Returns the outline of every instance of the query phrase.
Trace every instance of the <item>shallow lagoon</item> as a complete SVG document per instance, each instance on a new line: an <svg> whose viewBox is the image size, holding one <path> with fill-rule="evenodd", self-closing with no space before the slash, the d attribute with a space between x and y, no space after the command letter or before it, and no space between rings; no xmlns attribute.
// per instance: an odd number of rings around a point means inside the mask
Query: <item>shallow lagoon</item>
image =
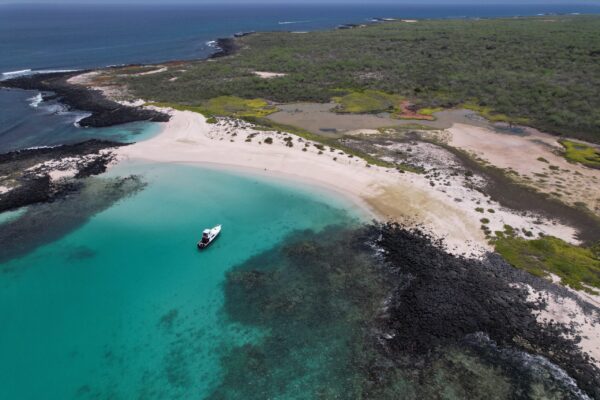
<svg viewBox="0 0 600 400"><path fill-rule="evenodd" d="M91 218L87 223L58 240L38 248L24 257L5 262L0 277L0 312L4 326L0 333L0 375L4 383L0 388L0 397L26 399L117 398L203 398L220 382L220 350L235 343L253 342L262 332L228 322L222 312L224 279L227 271L251 257L277 245L287 235L296 230L309 229L318 231L334 224L352 224L359 221L359 214L350 204L323 192L259 178L187 166L132 163L119 165L107 175L140 174L148 184L146 188ZM202 228L219 223L225 226L222 235L206 252L199 253L194 246Z"/></svg>

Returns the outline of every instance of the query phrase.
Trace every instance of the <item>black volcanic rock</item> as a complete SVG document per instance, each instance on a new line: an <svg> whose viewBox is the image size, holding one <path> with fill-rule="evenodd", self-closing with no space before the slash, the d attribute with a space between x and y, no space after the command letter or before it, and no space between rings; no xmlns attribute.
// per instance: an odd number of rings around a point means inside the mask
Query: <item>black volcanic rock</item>
<svg viewBox="0 0 600 400"><path fill-rule="evenodd" d="M170 118L168 114L139 107L126 106L108 99L100 91L69 83L68 79L85 71L76 72L39 74L19 77L0 82L0 87L53 92L50 98L59 100L71 108L89 112L93 114L79 121L79 125L83 127L106 127L126 123L140 121L167 122Z"/></svg>
<svg viewBox="0 0 600 400"><path fill-rule="evenodd" d="M452 255L443 250L441 242L418 230L406 230L395 224L381 225L381 235L378 244L383 251L385 261L392 275L390 279L398 283L392 294L386 314L381 319L382 331L394 333L385 342L385 350L394 360L408 354L426 357L438 348L463 343L478 335L484 335L499 346L507 348L515 348L545 357L562 368L575 379L580 387L595 398L600 398L600 370L592 362L589 356L579 350L577 337L573 327L551 322L540 324L536 318L534 310L546 307L543 303L529 301L528 292L522 285L527 284L538 290L543 290L576 300L576 296L561 288L512 267L500 257L492 255L481 261Z"/></svg>
<svg viewBox="0 0 600 400"><path fill-rule="evenodd" d="M216 42L216 46L219 50L212 54L208 57L212 59L223 57L234 54L238 50L238 46L234 38L219 38Z"/></svg>
<svg viewBox="0 0 600 400"><path fill-rule="evenodd" d="M17 185L7 192L0 194L0 212L19 208L31 204L52 201L62 197L78 189L77 179L83 178L105 172L107 166L113 159L113 154L99 151L101 150L125 145L115 142L96 140L90 140L76 144L45 148L29 149L0 154L0 185L10 183L5 186ZM60 170L73 169L78 171L73 179L65 180L58 183L51 181L49 173L53 170ZM44 166L48 161L54 161L55 167Z"/></svg>

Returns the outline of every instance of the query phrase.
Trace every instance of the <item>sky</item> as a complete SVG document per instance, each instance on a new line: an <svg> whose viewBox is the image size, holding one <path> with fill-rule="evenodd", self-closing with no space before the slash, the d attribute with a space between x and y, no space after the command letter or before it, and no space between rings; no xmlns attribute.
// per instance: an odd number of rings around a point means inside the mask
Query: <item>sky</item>
<svg viewBox="0 0 600 400"><path fill-rule="evenodd" d="M595 3L600 4L600 0L371 0L268 0L0 0L0 4L23 4L34 3L57 4L65 3L66 4L116 4L120 3L125 4L166 4L183 3L187 4L244 3L248 4L257 3L287 4L316 3L335 3L339 4L350 3L357 4L355 3L365 4L365 1L374 4L425 4L466 4L470 3L475 4L489 3L500 4L544 4Z"/></svg>

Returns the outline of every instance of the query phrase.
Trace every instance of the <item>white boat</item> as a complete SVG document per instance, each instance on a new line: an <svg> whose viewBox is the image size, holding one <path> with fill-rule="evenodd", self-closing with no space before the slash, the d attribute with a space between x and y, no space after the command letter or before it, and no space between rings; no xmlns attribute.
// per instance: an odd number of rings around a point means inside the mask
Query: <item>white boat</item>
<svg viewBox="0 0 600 400"><path fill-rule="evenodd" d="M214 241L221 231L222 225L218 225L210 229L205 229L202 234L202 238L197 244L197 245L199 249L203 249L207 247L208 245Z"/></svg>

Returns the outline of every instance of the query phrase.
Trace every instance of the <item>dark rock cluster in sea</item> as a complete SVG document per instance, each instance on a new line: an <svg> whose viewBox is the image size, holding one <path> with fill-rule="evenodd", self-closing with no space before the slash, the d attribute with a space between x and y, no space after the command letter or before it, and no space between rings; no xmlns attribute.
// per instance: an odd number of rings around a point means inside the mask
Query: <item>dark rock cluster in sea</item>
<svg viewBox="0 0 600 400"><path fill-rule="evenodd" d="M220 38L216 40L216 44L215 46L218 50L209 56L211 59L223 57L234 54L238 50L238 46L234 38Z"/></svg>
<svg viewBox="0 0 600 400"><path fill-rule="evenodd" d="M94 215L110 207L120 200L138 192L146 186L144 182L139 176L133 176L106 178L92 176L80 179L73 183L73 190L50 202L39 203L28 206L23 214L12 220L3 223L0 230L0 273L11 273L10 264L6 261L28 254L38 247L56 240L84 224ZM93 252L85 248L76 248L64 261L68 262L75 258L88 258L93 256Z"/></svg>
<svg viewBox="0 0 600 400"><path fill-rule="evenodd" d="M573 399L600 398L600 371L577 346L577 337L563 335L573 333L572 328L552 322L541 324L536 320L535 311L546 306L543 302L529 300L524 285L569 297L565 289L515 269L496 256L475 260L454 256L445 251L442 244L418 230L408 230L392 223L355 229L331 228L319 233L300 232L288 238L284 244L251 259L229 272L225 286L225 315L235 322L264 331L262 339L224 349L222 360L224 378L213 393L211 399L309 398L314 399L545 399L550 398Z"/></svg>
<svg viewBox="0 0 600 400"><path fill-rule="evenodd" d="M78 189L80 179L105 172L107 166L114 158L110 152L101 150L123 146L122 143L98 140L90 140L75 144L22 150L0 154L0 186L5 186L5 191L0 194L0 212L11 210L35 203L54 201ZM71 179L52 180L50 174L57 171L72 171Z"/></svg>
<svg viewBox="0 0 600 400"><path fill-rule="evenodd" d="M393 363L405 354L417 355L426 360L436 349L452 346L464 346L487 356L488 361L498 361L498 366L502 368L500 353L515 350L541 356L563 369L590 396L600 399L600 370L594 366L590 357L579 350L578 339L573 327L551 322L540 325L532 311L545 307L545 303L528 301L528 291L522 286L526 284L538 290L553 292L565 297L575 297L545 281L513 268L500 257L492 254L482 261L467 259L449 254L442 249L442 243L419 231L403 229L394 223L381 226L381 236L377 243L383 250L387 270L398 284L393 290L389 303L380 320L385 339L379 343ZM525 368L517 374L511 358L504 369L517 390L512 394L512 398L529 398L526 381L529 373ZM573 387L569 387L570 382L550 382L556 391L563 393L564 398L579 398ZM486 341L474 340L476 336L484 336Z"/></svg>
<svg viewBox="0 0 600 400"><path fill-rule="evenodd" d="M79 71L75 72L67 72L36 74L18 77L0 82L0 87L53 92L52 98L61 102L74 109L91 112L91 115L80 120L78 124L83 127L106 127L130 122L141 121L167 122L170 118L168 114L140 107L127 106L108 99L103 94L100 90L91 89L83 86L69 83L69 78L81 74L86 71Z"/></svg>

